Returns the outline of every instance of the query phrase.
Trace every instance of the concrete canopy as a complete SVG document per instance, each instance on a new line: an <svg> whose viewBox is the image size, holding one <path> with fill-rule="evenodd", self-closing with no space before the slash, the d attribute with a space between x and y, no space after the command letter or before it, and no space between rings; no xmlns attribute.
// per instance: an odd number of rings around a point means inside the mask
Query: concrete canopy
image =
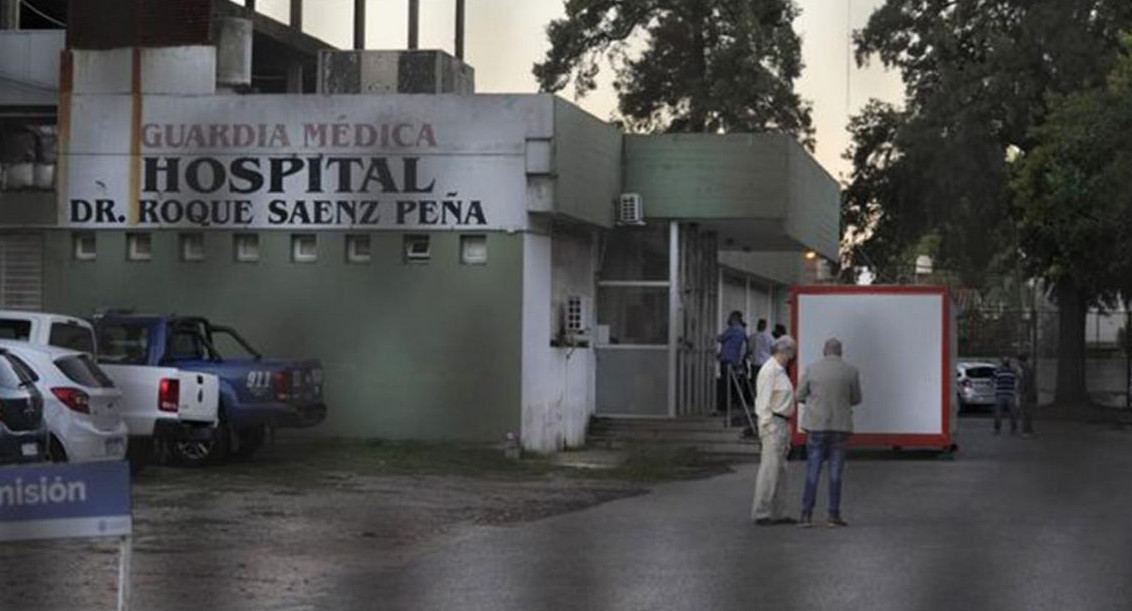
<svg viewBox="0 0 1132 611"><path fill-rule="evenodd" d="M837 183L800 144L787 134L674 134L626 136L624 144L624 190L642 194L646 218L697 222L705 229L717 232L722 250L777 251L814 250L828 258L837 258L840 235L840 190Z"/></svg>

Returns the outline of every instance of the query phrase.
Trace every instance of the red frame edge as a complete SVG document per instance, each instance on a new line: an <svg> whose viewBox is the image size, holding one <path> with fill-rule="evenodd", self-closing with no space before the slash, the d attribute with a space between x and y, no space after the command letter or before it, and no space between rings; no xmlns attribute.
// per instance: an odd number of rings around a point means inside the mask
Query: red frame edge
<svg viewBox="0 0 1132 611"><path fill-rule="evenodd" d="M951 302L949 290L946 286L927 285L907 286L885 285L813 285L813 286L792 286L789 301L791 316L791 336L800 343L798 324L798 298L803 295L860 294L894 294L939 295L942 300L942 361L941 434L883 434L869 433L853 434L850 445L856 447L894 446L907 447L924 447L946 449L952 445L951 417ZM807 435L798 428L797 409L791 420L792 443L797 446L805 445ZM797 387L797 360L790 365L791 382Z"/></svg>

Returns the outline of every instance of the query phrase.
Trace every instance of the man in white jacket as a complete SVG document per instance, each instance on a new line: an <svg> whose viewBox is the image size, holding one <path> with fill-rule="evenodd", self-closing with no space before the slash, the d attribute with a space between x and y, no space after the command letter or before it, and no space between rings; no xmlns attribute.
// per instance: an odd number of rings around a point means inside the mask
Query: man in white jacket
<svg viewBox="0 0 1132 611"><path fill-rule="evenodd" d="M776 339L772 347L772 356L758 372L755 408L757 417L761 444L761 455L751 517L758 526L796 524L797 520L787 516L786 504L787 458L790 447L790 419L795 409L794 389L786 368L795 357L797 349L795 341L788 335Z"/></svg>

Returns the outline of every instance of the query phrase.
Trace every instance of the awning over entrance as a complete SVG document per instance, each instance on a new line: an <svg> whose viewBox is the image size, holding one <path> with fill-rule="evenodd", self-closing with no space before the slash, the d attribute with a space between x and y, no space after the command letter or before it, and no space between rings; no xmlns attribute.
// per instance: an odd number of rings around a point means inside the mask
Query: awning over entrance
<svg viewBox="0 0 1132 611"><path fill-rule="evenodd" d="M702 229L718 233L720 250L780 251L814 250L830 259L837 258L840 232L840 196L838 184L801 145L786 134L685 134L633 135L625 137L624 190L642 194L646 218L697 222Z"/></svg>

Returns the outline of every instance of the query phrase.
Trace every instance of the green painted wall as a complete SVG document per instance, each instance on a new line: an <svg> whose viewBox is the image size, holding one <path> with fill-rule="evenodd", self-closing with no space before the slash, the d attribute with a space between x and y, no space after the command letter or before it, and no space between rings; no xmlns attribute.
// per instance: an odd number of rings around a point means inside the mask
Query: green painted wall
<svg viewBox="0 0 1132 611"><path fill-rule="evenodd" d="M6 226L23 227L45 226L54 225L57 221L56 203L57 197L55 191L16 191L14 192L0 192L0 223Z"/></svg>
<svg viewBox="0 0 1132 611"><path fill-rule="evenodd" d="M698 220L766 220L775 223L762 228L774 236L786 236L799 245L817 250L829 258L837 258L840 234L840 186L802 146L786 134L763 133L759 134L685 134L629 135L624 138L624 190L642 193L646 217Z"/></svg>
<svg viewBox="0 0 1132 611"><path fill-rule="evenodd" d="M666 134L645 136L631 135L625 137L624 186L626 191L642 193L646 217L716 219L753 218L779 219L784 217L789 196L787 176L789 165L788 154L789 138L773 134Z"/></svg>
<svg viewBox="0 0 1132 611"><path fill-rule="evenodd" d="M720 264L730 268L789 286L801 283L803 279L804 263L802 253L790 251L786 252L762 252L720 251L718 255Z"/></svg>
<svg viewBox="0 0 1132 611"><path fill-rule="evenodd" d="M370 233L373 259L368 265L345 263L345 232L318 233L319 262L291 263L289 232L260 231L260 262L234 263L231 231L205 231L207 261L181 262L177 231L153 232L153 261L126 262L126 233L121 231L99 231L97 263L73 261L70 231L48 231L44 304L49 311L86 315L99 306L133 307L138 311L204 315L236 327L265 354L287 357L320 357L327 371L330 418L317 432L358 437L496 440L520 425L520 356L522 267L522 236L488 232L488 264L470 267L459 262L459 233L431 233L432 260L426 264L404 264L401 233Z"/></svg>
<svg viewBox="0 0 1132 611"><path fill-rule="evenodd" d="M841 187L808 152L795 142L788 149L790 170L789 175L790 204L786 222L787 232L800 242L819 252L827 258L835 260L839 258L840 240L841 235L840 216Z"/></svg>
<svg viewBox="0 0 1132 611"><path fill-rule="evenodd" d="M613 223L614 202L621 192L622 135L617 128L556 97L554 101L554 133L555 211L560 214L603 227L611 227Z"/></svg>

